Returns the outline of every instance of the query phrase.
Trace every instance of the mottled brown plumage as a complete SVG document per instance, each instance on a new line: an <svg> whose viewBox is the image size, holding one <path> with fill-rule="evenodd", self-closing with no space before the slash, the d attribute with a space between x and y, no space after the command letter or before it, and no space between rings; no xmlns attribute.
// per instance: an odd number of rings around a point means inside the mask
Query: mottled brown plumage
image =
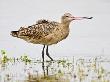
<svg viewBox="0 0 110 82"><path fill-rule="evenodd" d="M37 21L36 24L34 24L30 26L24 27L19 27L21 28L17 31L12 31L11 34L13 36L24 40L31 43L35 44L39 44L48 45L46 46L50 45L55 44L61 41L66 38L69 34L69 25L72 20L77 20L86 19L90 19L92 18L84 17L74 17L69 13L65 13L61 18L61 22L57 22L45 20L44 19L40 20ZM49 55L47 51L47 54L51 60L52 60L52 59Z"/></svg>
<svg viewBox="0 0 110 82"><path fill-rule="evenodd" d="M49 37L52 33L53 35L53 32L58 31L58 28L60 24L57 22L52 21L52 22L45 20L38 20L36 23L36 24L26 27L19 27L21 28L17 31L12 31L12 36L14 36L18 38L20 38L28 42L30 42L36 44L43 44L47 45L45 44L49 45L52 44L48 42L50 41L46 42L46 37L47 37L49 41L48 35Z"/></svg>

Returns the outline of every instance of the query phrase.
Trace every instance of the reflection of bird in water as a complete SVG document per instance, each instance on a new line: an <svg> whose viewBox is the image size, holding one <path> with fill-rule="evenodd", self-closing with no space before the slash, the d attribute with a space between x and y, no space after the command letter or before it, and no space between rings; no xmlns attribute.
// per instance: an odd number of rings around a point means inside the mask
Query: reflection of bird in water
<svg viewBox="0 0 110 82"><path fill-rule="evenodd" d="M11 31L11 35L14 37L16 37L24 40L31 43L36 44L40 44L44 45L42 52L42 57L44 62L44 50L46 45L46 55L52 60L53 60L50 56L48 52L48 46L54 44L55 44L61 41L67 37L69 33L69 25L72 20L77 20L88 19L92 19L92 17L75 17L73 16L69 13L65 13L61 18L61 22L59 22L61 23L52 21L44 20L38 20L36 23L36 24L26 27L22 27L17 31Z"/></svg>

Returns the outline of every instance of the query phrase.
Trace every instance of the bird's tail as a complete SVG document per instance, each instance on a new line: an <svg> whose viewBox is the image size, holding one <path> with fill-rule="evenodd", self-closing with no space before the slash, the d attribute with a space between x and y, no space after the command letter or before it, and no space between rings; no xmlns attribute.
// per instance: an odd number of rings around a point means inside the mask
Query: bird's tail
<svg viewBox="0 0 110 82"><path fill-rule="evenodd" d="M14 37L17 37L18 36L18 32L20 31L11 31L11 35Z"/></svg>

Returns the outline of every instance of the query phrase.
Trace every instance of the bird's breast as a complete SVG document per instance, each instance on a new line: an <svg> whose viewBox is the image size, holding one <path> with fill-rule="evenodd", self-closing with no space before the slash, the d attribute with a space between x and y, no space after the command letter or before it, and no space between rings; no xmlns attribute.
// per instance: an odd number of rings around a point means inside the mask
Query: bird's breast
<svg viewBox="0 0 110 82"><path fill-rule="evenodd" d="M69 29L61 29L61 30L57 36L58 36L59 40L62 40L66 38L69 34Z"/></svg>
<svg viewBox="0 0 110 82"><path fill-rule="evenodd" d="M53 34L53 35L52 39L53 43L57 43L63 40L63 39L67 39L66 38L69 34L69 29L56 29L59 31L55 31Z"/></svg>

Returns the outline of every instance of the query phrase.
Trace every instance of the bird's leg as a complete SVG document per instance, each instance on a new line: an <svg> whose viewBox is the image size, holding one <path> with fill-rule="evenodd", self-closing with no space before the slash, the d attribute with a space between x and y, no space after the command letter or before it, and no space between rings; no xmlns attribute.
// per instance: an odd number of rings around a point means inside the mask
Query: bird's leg
<svg viewBox="0 0 110 82"><path fill-rule="evenodd" d="M46 50L46 54L51 60L52 62L53 60L50 56L48 50L48 44Z"/></svg>
<svg viewBox="0 0 110 82"><path fill-rule="evenodd" d="M44 76L44 78L46 74L45 73L45 69L44 62L42 62L42 67Z"/></svg>
<svg viewBox="0 0 110 82"><path fill-rule="evenodd" d="M44 78L45 76L45 71L44 60L44 54L45 44L43 47L42 53L42 57L43 61L42 63L42 67L44 74Z"/></svg>
<svg viewBox="0 0 110 82"><path fill-rule="evenodd" d="M44 54L45 44L42 51L42 57L44 63Z"/></svg>

